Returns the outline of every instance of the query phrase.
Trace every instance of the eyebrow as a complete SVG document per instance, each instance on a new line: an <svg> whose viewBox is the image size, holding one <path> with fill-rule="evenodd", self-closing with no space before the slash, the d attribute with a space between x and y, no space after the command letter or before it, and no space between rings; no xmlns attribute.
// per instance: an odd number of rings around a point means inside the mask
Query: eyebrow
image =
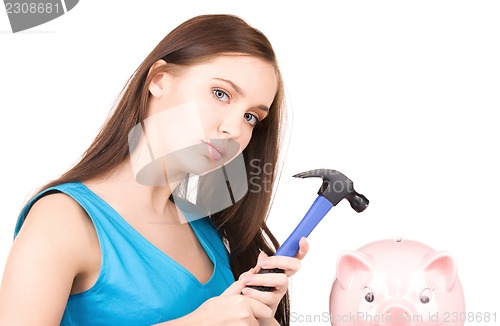
<svg viewBox="0 0 500 326"><path fill-rule="evenodd" d="M222 81L227 83L238 93L243 96L245 96L245 94L241 88L233 82L230 80L225 79L221 78L213 78L216 80ZM256 107L264 111L269 112L269 108L267 106L263 105L259 105Z"/></svg>

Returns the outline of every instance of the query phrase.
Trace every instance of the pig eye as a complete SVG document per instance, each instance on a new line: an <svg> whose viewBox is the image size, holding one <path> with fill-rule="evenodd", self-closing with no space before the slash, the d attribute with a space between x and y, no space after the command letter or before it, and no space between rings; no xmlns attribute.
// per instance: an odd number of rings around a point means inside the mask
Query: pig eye
<svg viewBox="0 0 500 326"><path fill-rule="evenodd" d="M374 296L372 292L369 292L369 293L365 295L365 299L366 301L371 303L372 302L374 301Z"/></svg>
<svg viewBox="0 0 500 326"><path fill-rule="evenodd" d="M369 287L364 287L363 290L364 297L366 301L371 303L372 302L374 301L374 295L372 291Z"/></svg>
<svg viewBox="0 0 500 326"><path fill-rule="evenodd" d="M420 296L420 302L423 304L427 304L430 300L432 296L432 291L428 288L427 288L423 290L421 295Z"/></svg>

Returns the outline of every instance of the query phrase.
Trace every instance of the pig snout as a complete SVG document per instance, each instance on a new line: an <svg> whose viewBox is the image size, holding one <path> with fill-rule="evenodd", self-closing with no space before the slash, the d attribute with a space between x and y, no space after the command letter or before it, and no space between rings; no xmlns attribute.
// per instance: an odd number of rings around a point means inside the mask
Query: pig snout
<svg viewBox="0 0 500 326"><path fill-rule="evenodd" d="M393 305L386 308L383 312L383 316L385 316L386 322L383 324L389 326L389 325L394 326L398 325L401 326L414 326L412 315L409 309L403 306L397 305Z"/></svg>
<svg viewBox="0 0 500 326"><path fill-rule="evenodd" d="M400 298L398 299L390 299L387 301L382 303L378 308L378 312L381 317L381 321L380 325L389 326L416 326L420 324L414 319L417 313L415 307L408 301L404 299Z"/></svg>

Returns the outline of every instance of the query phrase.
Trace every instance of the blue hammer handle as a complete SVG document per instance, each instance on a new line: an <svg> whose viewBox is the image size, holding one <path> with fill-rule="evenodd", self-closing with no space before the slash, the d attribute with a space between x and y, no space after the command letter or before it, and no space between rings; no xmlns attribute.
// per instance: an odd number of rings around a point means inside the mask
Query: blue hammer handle
<svg viewBox="0 0 500 326"><path fill-rule="evenodd" d="M294 257L297 253L299 249L299 242L302 237L307 237L317 225L333 206L333 205L328 199L321 195L319 195L313 203L298 225L286 240L280 248L276 251L275 255ZM259 273L283 273L283 269L276 268L274 269L261 269ZM268 292L273 290L273 288L264 286L249 286L260 291Z"/></svg>
<svg viewBox="0 0 500 326"><path fill-rule="evenodd" d="M275 255L294 257L299 249L299 242L302 237L307 237L317 225L333 206L331 202L323 196L319 195L313 203L298 225L295 229L279 249L277 250Z"/></svg>

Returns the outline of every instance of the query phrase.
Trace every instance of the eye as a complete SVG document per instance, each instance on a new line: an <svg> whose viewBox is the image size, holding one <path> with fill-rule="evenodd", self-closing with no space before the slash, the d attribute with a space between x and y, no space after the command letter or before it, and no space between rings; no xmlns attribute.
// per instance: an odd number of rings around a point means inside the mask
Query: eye
<svg viewBox="0 0 500 326"><path fill-rule="evenodd" d="M369 287L364 287L363 290L363 294L366 301L370 303L374 301L374 295L372 291Z"/></svg>
<svg viewBox="0 0 500 326"><path fill-rule="evenodd" d="M256 115L249 113L245 113L244 116L245 120L249 122L252 126L254 126L260 121Z"/></svg>
<svg viewBox="0 0 500 326"><path fill-rule="evenodd" d="M214 88L212 91L214 96L217 100L229 103L230 99L231 99L229 94L225 91L217 88Z"/></svg>
<svg viewBox="0 0 500 326"><path fill-rule="evenodd" d="M427 288L423 290L421 295L420 296L420 302L423 304L427 304L430 300L432 297L432 291L428 288Z"/></svg>

